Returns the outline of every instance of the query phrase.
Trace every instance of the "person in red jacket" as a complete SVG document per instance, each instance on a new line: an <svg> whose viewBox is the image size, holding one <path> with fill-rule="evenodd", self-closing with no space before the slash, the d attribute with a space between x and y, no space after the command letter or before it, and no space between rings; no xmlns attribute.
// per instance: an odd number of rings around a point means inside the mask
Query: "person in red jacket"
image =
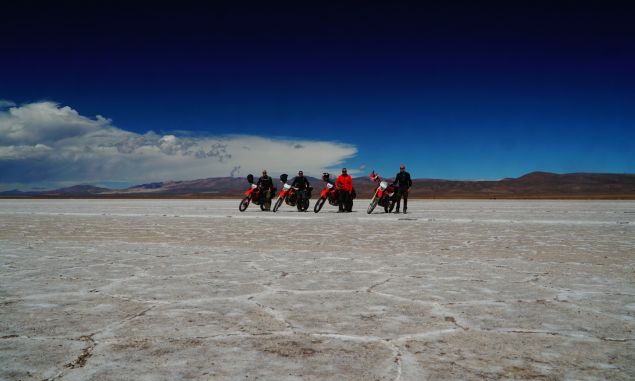
<svg viewBox="0 0 635 381"><path fill-rule="evenodd" d="M339 191L339 212L352 212L352 198L353 184L351 176L347 175L347 169L342 167L342 173L336 180L335 186Z"/></svg>

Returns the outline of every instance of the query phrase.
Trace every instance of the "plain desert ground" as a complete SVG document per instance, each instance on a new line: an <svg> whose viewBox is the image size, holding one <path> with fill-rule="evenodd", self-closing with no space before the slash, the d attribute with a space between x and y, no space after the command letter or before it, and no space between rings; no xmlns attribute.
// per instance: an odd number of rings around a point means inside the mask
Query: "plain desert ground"
<svg viewBox="0 0 635 381"><path fill-rule="evenodd" d="M462 379L635 379L635 201L410 201L409 214L365 213L369 200L356 200L354 213L338 214L328 204L320 214L295 212L285 204L276 215L251 208L240 214L237 200L0 200L0 380L413 380Z"/></svg>

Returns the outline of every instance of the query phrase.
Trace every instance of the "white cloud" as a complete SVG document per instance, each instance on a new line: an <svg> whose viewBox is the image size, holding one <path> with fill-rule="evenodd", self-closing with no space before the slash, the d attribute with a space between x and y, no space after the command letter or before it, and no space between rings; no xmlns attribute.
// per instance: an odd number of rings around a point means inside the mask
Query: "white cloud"
<svg viewBox="0 0 635 381"><path fill-rule="evenodd" d="M24 105L19 107L15 106L9 108L8 112L0 112L0 144L31 144L55 142L65 138L79 136L105 128L111 125L111 121L98 115L95 120L82 116L70 107L62 107L52 102L37 102Z"/></svg>
<svg viewBox="0 0 635 381"><path fill-rule="evenodd" d="M70 107L63 107L53 102L38 102L12 107L5 111L0 109L0 183L83 182L126 181L131 183L168 180L181 180L252 173L257 173L265 167L272 173L293 172L302 168L306 173L317 175L326 170L332 169L357 153L355 146L336 142L240 135L213 137L200 137L168 135L162 136L151 131L143 134L123 130L114 126L111 120L100 116L93 118L83 116Z"/></svg>

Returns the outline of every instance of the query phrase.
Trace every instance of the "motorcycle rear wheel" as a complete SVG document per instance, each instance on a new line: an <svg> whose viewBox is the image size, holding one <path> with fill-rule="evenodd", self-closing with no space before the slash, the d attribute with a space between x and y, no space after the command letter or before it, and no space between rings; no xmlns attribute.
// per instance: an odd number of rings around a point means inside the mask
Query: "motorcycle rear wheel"
<svg viewBox="0 0 635 381"><path fill-rule="evenodd" d="M377 205L379 200L376 196L374 196L370 203L369 208L368 206L367 213L370 214L371 214Z"/></svg>
<svg viewBox="0 0 635 381"><path fill-rule="evenodd" d="M320 197L316 202L316 203L314 206L314 212L317 213L320 211L326 200L326 198L324 197Z"/></svg>
<svg viewBox="0 0 635 381"><path fill-rule="evenodd" d="M283 198L279 197L276 202L272 210L275 214L281 205L283 201Z"/></svg>
<svg viewBox="0 0 635 381"><path fill-rule="evenodd" d="M239 211L244 212L247 208L249 206L250 198L251 197L246 197L242 199L239 205Z"/></svg>

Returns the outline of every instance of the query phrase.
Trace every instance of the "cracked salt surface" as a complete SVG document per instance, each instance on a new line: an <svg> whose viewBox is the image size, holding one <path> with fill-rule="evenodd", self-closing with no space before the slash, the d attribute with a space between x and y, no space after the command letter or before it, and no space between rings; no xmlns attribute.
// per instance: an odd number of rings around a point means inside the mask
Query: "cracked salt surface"
<svg viewBox="0 0 635 381"><path fill-rule="evenodd" d="M208 380L402 380L507 378L592 379L635 379L635 202L533 201L411 201L408 215L365 213L366 200L356 200L357 213L337 214L327 208L318 214L282 210L274 215L250 209L240 214L235 200L0 200L0 379L37 380L203 379Z"/></svg>

